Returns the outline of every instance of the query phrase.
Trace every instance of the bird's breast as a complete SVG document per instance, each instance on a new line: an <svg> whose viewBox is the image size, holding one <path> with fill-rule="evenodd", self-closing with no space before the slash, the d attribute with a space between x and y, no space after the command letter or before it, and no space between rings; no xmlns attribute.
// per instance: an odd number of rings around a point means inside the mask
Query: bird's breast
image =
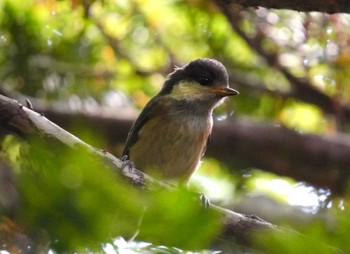
<svg viewBox="0 0 350 254"><path fill-rule="evenodd" d="M157 176L168 179L178 178L183 181L187 181L197 167L205 148L208 137L210 135L213 123L211 114L201 115L182 115L179 117L173 114L162 114L148 120L141 129L138 134L138 140L130 150L129 157L135 164L136 168Z"/></svg>

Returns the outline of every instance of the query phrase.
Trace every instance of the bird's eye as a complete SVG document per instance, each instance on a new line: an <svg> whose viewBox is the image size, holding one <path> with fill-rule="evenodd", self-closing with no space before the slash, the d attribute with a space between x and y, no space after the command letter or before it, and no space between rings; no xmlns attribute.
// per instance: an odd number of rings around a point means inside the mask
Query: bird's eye
<svg viewBox="0 0 350 254"><path fill-rule="evenodd" d="M211 78L207 76L204 76L200 78L199 83L204 86L208 86L212 84L212 80Z"/></svg>

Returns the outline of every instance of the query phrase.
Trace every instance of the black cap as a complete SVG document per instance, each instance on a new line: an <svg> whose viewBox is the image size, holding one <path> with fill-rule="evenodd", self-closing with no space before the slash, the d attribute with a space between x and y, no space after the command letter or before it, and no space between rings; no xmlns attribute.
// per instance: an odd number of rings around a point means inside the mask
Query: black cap
<svg viewBox="0 0 350 254"><path fill-rule="evenodd" d="M192 61L185 65L179 68L176 68L175 71L168 75L167 79L165 81L162 89L159 95L169 94L174 86L176 84L182 81L196 82L204 86L210 87L219 84L228 86L228 76L227 71L223 64L215 59L205 58L201 58Z"/></svg>

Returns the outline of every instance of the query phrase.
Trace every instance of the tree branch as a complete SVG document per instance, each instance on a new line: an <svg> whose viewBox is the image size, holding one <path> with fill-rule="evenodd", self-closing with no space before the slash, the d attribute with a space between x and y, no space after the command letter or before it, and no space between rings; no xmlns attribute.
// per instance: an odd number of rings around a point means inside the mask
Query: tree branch
<svg viewBox="0 0 350 254"><path fill-rule="evenodd" d="M335 134L327 136L300 133L277 125L254 122L244 119L234 119L230 121L215 123L210 143L207 149L206 156L217 158L221 162L228 165L231 170L236 170L248 168L257 168L283 176L287 176L300 181L304 181L318 187L328 188L335 193L343 193L346 182L350 175L348 167L350 163L350 136L342 134ZM43 112L48 118L67 129L75 121L83 120L87 125L101 133L106 139L108 146L113 147L118 143L124 143L129 130L135 118L125 116L121 111L113 110L114 114L105 115L100 110L98 115L82 111L76 112L58 110L54 108L48 109L37 104L33 100L33 105L39 112Z"/></svg>
<svg viewBox="0 0 350 254"><path fill-rule="evenodd" d="M111 169L120 174L135 185L150 189L154 186L168 189L175 188L167 184L159 181L149 176L134 168L123 170L123 163L118 159L109 153L95 148L85 143L81 140L50 121L42 115L31 110L14 100L4 96L0 95L0 127L4 128L9 131L22 134L22 136L28 134L40 134L43 138L48 137L56 139L72 148L79 146L85 148L96 156L102 158ZM240 214L211 204L209 208L221 213L223 219L222 224L223 232L222 237L229 238L236 237L234 238L248 240L251 230L262 229L275 229L275 226L270 223L256 217Z"/></svg>
<svg viewBox="0 0 350 254"><path fill-rule="evenodd" d="M216 158L230 166L231 169L244 168L257 168L278 174L278 175L291 177L299 181L304 181L319 187L329 188L333 193L342 194L345 190L346 184L350 176L349 166L350 164L350 137L342 134L335 134L331 136L322 136L311 134L305 134L299 133L281 126L263 124L240 119L226 123L214 125L212 140L208 148L207 154ZM225 149L220 149L220 147L225 147Z"/></svg>
<svg viewBox="0 0 350 254"><path fill-rule="evenodd" d="M317 0L268 0L221 0L227 4L233 4L233 3L241 5L245 7L252 7L254 8L261 7L279 9L287 9L305 12L315 11L328 13L332 14L333 13L350 13L350 2L342 0L325 0L321 1Z"/></svg>

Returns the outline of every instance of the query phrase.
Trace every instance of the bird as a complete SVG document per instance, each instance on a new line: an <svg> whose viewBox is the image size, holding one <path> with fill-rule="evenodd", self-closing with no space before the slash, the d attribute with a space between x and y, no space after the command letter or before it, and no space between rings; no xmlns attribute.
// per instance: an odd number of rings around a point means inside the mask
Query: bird
<svg viewBox="0 0 350 254"><path fill-rule="evenodd" d="M175 67L174 71L167 76L160 91L146 105L132 126L127 137L122 156L132 163L137 169L159 179L186 185L188 181L199 165L206 149L207 141L212 131L213 123L213 111L226 97L240 94L237 90L230 87L227 70L221 62L210 58L199 58L179 67Z"/></svg>

